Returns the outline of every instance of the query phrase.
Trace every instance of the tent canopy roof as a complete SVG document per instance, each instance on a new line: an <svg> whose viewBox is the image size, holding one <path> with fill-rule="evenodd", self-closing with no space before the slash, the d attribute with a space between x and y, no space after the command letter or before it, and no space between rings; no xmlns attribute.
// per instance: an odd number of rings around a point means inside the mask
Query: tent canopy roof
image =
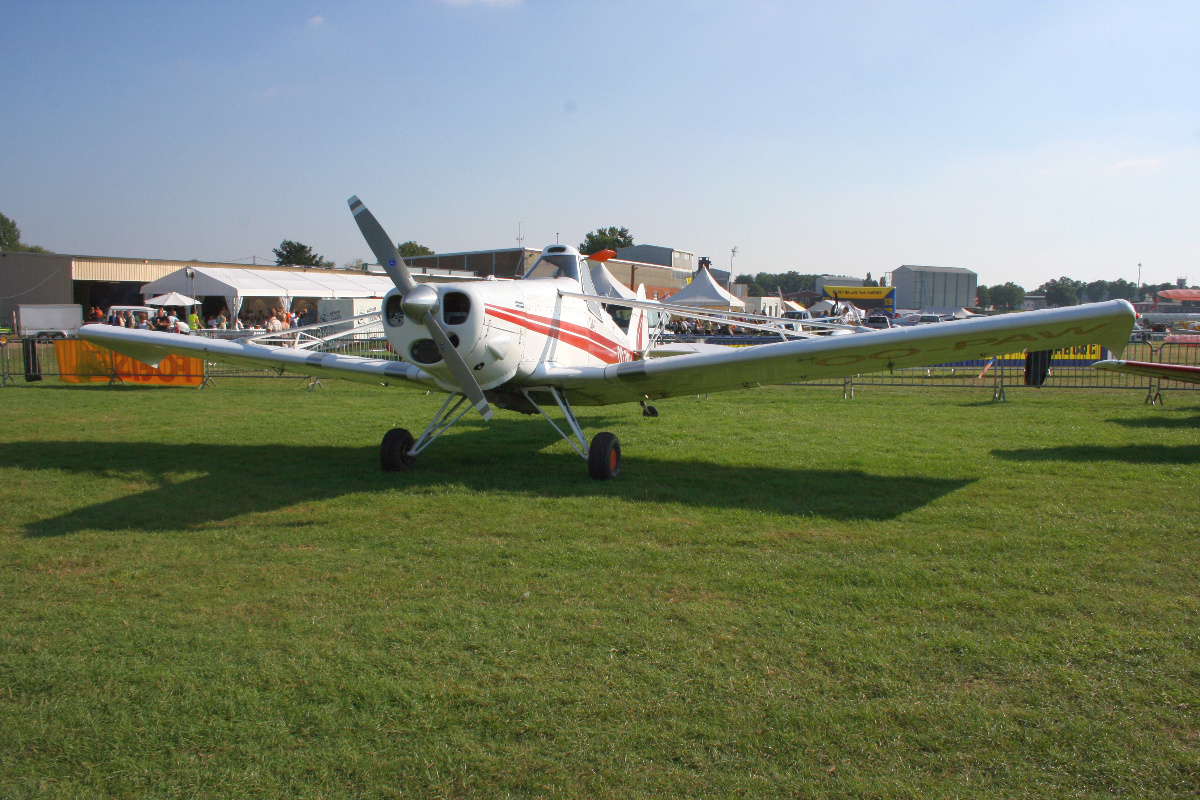
<svg viewBox="0 0 1200 800"><path fill-rule="evenodd" d="M194 267L180 269L160 279L142 286L141 293L145 296L177 292L184 294L195 292L193 296L320 298L358 298L381 297L394 286L388 277L357 273L348 273L344 275L314 274L299 272L227 268ZM188 268L194 271L194 279L187 276Z"/></svg>
<svg viewBox="0 0 1200 800"><path fill-rule="evenodd" d="M718 284L705 267L696 272L689 284L671 295L667 301L672 304L699 307L712 307L744 309L745 305L741 300L728 292Z"/></svg>

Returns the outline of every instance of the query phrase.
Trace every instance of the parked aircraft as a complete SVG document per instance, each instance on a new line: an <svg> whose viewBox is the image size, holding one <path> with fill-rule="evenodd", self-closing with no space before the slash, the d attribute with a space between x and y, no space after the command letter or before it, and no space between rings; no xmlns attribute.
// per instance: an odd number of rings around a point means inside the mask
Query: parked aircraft
<svg viewBox="0 0 1200 800"><path fill-rule="evenodd" d="M1200 383L1200 366L1195 366L1110 359L1096 362L1092 366L1097 369L1113 372L1133 374L1188 383Z"/></svg>
<svg viewBox="0 0 1200 800"><path fill-rule="evenodd" d="M518 413L541 414L588 463L589 475L600 480L618 476L621 466L621 446L612 432L600 432L587 442L574 407L639 402L646 416L656 416L650 400L989 357L1026 349L1032 352L1097 343L1121 353L1136 317L1128 302L1116 301L971 320L954 324L866 331L852 336L822 336L810 331L781 331L779 318L696 309L645 300L644 289L633 300L596 294L585 257L566 245L550 245L521 279L433 285L415 283L389 235L356 196L348 203L365 240L396 286L383 300L383 327L389 343L403 361L376 359L242 341L230 341L94 325L81 327L79 336L154 366L171 352L234 365L265 366L289 373L447 392L449 397L419 436L397 427L383 437L379 460L384 471L409 469L421 452L472 409L489 421L493 406ZM788 341L653 359L657 333L649 329L645 312L653 310L703 320L713 320L782 333ZM605 305L632 309L623 329L605 309ZM545 410L557 405L567 426L564 431Z"/></svg>

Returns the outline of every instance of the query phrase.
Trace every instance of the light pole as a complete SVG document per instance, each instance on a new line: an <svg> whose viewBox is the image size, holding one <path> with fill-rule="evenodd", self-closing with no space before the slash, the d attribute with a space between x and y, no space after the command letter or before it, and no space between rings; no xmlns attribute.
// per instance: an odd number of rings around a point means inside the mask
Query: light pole
<svg viewBox="0 0 1200 800"><path fill-rule="evenodd" d="M194 285L195 272L194 268L188 267L185 271L185 275L188 277L190 282L189 299L195 300ZM188 323L190 324L190 313ZM195 306L189 306L189 308L193 308Z"/></svg>
<svg viewBox="0 0 1200 800"><path fill-rule="evenodd" d="M1143 300L1143 296L1141 288L1141 279L1142 263L1138 261L1138 279L1137 294L1139 302Z"/></svg>
<svg viewBox="0 0 1200 800"><path fill-rule="evenodd" d="M733 271L734 259L738 253L738 247L734 246L731 251L730 269L729 274L729 278L726 289L728 290L728 284L731 284L733 280Z"/></svg>

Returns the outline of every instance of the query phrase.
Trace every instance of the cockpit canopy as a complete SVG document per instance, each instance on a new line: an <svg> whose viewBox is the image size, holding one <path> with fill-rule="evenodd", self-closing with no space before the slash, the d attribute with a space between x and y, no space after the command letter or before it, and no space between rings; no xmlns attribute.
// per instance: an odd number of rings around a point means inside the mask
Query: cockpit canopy
<svg viewBox="0 0 1200 800"><path fill-rule="evenodd" d="M537 261L529 271L524 275L524 279L570 278L577 281L581 280L579 263L580 259L579 253L573 248L563 245L552 245L545 248Z"/></svg>

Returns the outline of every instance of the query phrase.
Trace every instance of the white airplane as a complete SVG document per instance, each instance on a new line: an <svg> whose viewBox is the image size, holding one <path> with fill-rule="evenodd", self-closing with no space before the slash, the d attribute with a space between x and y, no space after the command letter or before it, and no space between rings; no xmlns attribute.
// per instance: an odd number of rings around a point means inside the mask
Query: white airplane
<svg viewBox="0 0 1200 800"><path fill-rule="evenodd" d="M448 399L419 436L397 427L383 436L380 457L384 471L407 470L429 445L473 408L486 420L493 418L492 406L519 413L541 414L588 463L589 474L596 479L616 478L621 469L621 446L613 433L600 432L587 442L574 407L640 402L645 416L657 416L649 400L990 357L1025 349L1031 352L1098 343L1120 354L1136 319L1132 305L1122 300L927 326L866 331L849 337L782 331L777 318L702 310L644 300L644 289L633 300L596 295L585 257L566 245L550 245L523 278L434 285L414 283L391 238L356 196L348 204L367 243L397 287L384 297L382 312L385 335L400 360L375 359L244 341L230 341L97 325L80 327L78 336L154 366L171 353L227 364L270 368L286 373L447 392ZM653 359L655 340L645 313L650 310L778 332L788 340L743 348L708 347L689 354ZM604 306L631 308L628 324L622 328ZM566 421L565 432L545 411L556 405Z"/></svg>

